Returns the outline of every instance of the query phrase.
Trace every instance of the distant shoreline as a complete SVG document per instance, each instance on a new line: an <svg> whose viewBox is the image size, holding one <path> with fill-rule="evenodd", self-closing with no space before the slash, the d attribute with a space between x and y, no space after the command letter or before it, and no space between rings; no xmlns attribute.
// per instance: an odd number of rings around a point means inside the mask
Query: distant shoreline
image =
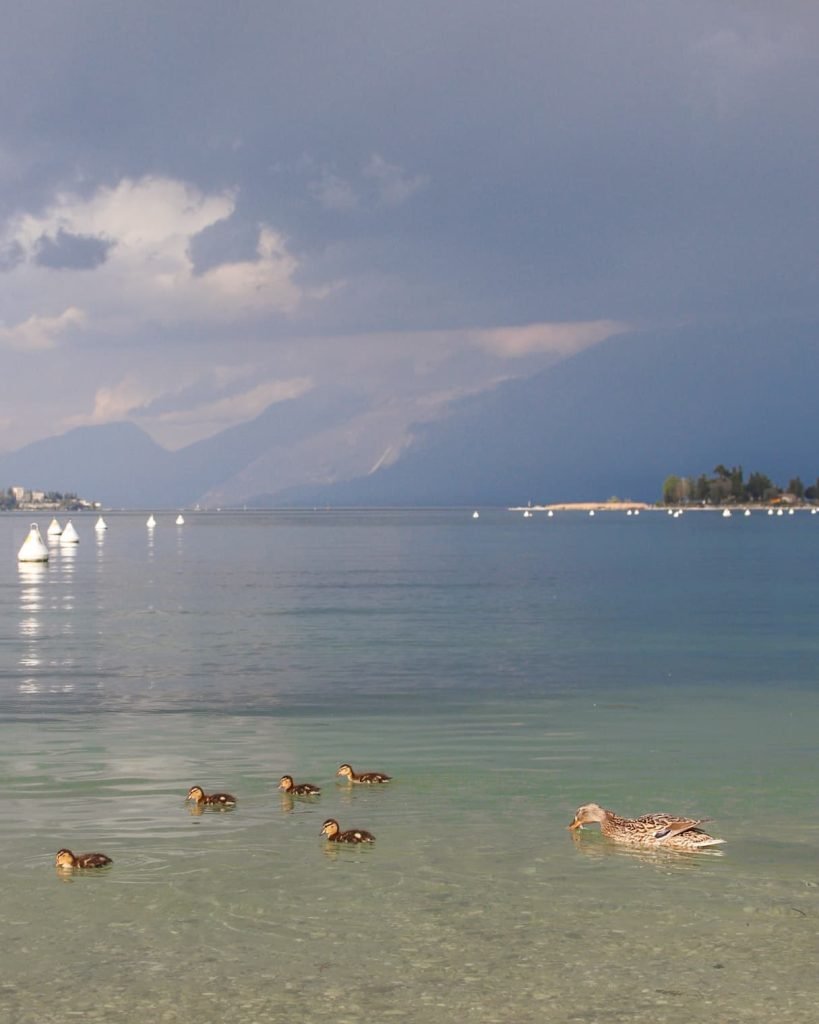
<svg viewBox="0 0 819 1024"><path fill-rule="evenodd" d="M655 510L659 506L639 501L592 501L588 502L573 502L538 505L515 506L507 508L510 511L591 511Z"/></svg>

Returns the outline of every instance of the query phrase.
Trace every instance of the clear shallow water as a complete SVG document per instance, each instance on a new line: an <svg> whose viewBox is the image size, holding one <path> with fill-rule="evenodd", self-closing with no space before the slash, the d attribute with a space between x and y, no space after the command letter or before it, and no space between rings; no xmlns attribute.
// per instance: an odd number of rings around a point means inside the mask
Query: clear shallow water
<svg viewBox="0 0 819 1024"><path fill-rule="evenodd" d="M819 988L819 828L816 783L819 520L807 515L724 520L709 514L541 518L485 511L478 522L459 512L190 515L180 530L165 515L150 540L143 515L108 515L108 533L98 542L91 517L74 517L82 539L77 551L56 548L47 569L19 569L15 558L29 519L0 517L0 769L5 805L0 854L6 885L0 916L4 951L0 1019L29 1024L71 1019L110 1021L455 1021L814 1021ZM589 829L575 842L565 828L576 806L591 799L630 815L658 809L716 818L710 829L728 840L722 855L650 855L611 845ZM52 866L61 845L110 853L114 868L63 880ZM328 849L317 835L326 816L377 834L373 848ZM191 783L238 794L235 812L191 815L182 799ZM342 760L395 775L391 787L374 790L337 786L333 772ZM284 801L274 788L283 771L324 786L318 801Z"/></svg>

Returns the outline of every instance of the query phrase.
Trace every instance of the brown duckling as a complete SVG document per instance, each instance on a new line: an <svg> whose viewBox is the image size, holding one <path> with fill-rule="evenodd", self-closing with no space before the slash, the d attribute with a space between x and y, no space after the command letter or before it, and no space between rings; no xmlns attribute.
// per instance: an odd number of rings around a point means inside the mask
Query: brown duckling
<svg viewBox="0 0 819 1024"><path fill-rule="evenodd" d="M358 829L354 829L345 831L341 831L338 822L334 819L327 819L323 825L320 835L325 835L329 841L337 843L346 843L353 844L370 843L375 840L374 835L367 831Z"/></svg>
<svg viewBox="0 0 819 1024"><path fill-rule="evenodd" d="M291 795L298 796L317 796L321 792L320 787L309 783L296 784L291 775L285 775L281 777L278 788Z"/></svg>
<svg viewBox="0 0 819 1024"><path fill-rule="evenodd" d="M362 784L376 784L391 782L391 776L378 772L374 772L356 773L349 764L344 763L337 770L336 775L346 777L351 783Z"/></svg>
<svg viewBox="0 0 819 1024"><path fill-rule="evenodd" d="M55 863L57 868L62 870L99 868L107 866L113 863L112 859L103 853L91 853L75 854L64 848L57 851Z"/></svg>
<svg viewBox="0 0 819 1024"><path fill-rule="evenodd" d="M696 851L707 847L724 844L725 840L713 837L698 827L705 819L692 819L660 812L643 815L634 819L625 818L593 803L579 807L575 813L573 821L568 827L571 832L580 829L587 823L599 823L602 834L615 841L659 848L666 848L689 851Z"/></svg>
<svg viewBox="0 0 819 1024"><path fill-rule="evenodd" d="M189 790L186 799L188 801L193 801L199 808L204 806L223 809L229 809L235 806L237 802L235 797L226 793L220 793L206 794L200 786L192 786Z"/></svg>

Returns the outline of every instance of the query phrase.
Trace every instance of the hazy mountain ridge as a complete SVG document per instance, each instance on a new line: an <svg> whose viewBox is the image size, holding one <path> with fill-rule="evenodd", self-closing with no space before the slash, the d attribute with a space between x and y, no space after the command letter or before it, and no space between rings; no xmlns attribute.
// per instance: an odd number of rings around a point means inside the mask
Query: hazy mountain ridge
<svg viewBox="0 0 819 1024"><path fill-rule="evenodd" d="M667 474L696 475L722 462L764 472L781 483L798 474L811 483L819 471L812 416L819 370L819 328L815 325L779 325L751 330L689 328L616 337L529 378L507 381L493 390L455 402L445 418L413 427L411 444L397 422L350 393L330 405L320 392L270 406L256 418L175 452L167 451L130 422L79 428L0 457L0 485L71 491L114 507L175 507L195 504L302 505L399 505L506 504L619 497L656 501ZM393 463L368 473L380 453L394 444L402 453Z"/></svg>

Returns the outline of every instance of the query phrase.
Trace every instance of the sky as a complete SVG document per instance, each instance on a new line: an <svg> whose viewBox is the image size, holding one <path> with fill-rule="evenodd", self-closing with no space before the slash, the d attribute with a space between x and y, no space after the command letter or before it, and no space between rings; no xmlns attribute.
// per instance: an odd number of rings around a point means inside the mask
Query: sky
<svg viewBox="0 0 819 1024"><path fill-rule="evenodd" d="M6 6L0 43L0 452L80 426L131 420L173 450L255 416L275 401L360 399L371 422L395 430L441 415L454 399L533 372L628 330L817 317L819 6L814 1L612 0L346 0L342 4L306 0L121 0L32 0Z"/></svg>

